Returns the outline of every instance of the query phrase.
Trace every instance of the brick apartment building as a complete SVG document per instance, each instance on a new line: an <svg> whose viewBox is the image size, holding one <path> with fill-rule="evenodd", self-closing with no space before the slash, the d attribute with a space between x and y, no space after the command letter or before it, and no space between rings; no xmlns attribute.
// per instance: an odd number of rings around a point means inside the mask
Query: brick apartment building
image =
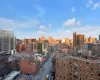
<svg viewBox="0 0 100 80"><path fill-rule="evenodd" d="M33 43L28 43L24 44L25 52L30 53L38 51L37 50L37 42L31 42Z"/></svg>
<svg viewBox="0 0 100 80"><path fill-rule="evenodd" d="M55 69L56 69L55 72L55 80L100 80L100 60L94 60L86 59L78 57L72 56L66 56L64 57L56 58Z"/></svg>

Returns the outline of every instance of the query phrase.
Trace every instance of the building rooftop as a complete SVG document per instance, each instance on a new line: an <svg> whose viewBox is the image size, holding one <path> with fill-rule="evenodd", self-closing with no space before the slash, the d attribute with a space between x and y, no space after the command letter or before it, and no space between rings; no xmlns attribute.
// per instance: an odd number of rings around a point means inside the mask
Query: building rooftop
<svg viewBox="0 0 100 80"><path fill-rule="evenodd" d="M100 63L100 59L94 60L87 59L80 57L68 55L63 57L57 57L60 59L74 59L86 62L95 63Z"/></svg>

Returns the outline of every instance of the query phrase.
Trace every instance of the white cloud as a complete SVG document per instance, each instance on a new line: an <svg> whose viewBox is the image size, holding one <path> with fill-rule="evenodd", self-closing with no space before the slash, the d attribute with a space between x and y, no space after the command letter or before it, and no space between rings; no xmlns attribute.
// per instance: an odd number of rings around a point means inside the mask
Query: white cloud
<svg viewBox="0 0 100 80"><path fill-rule="evenodd" d="M42 31L37 31L37 33L45 33Z"/></svg>
<svg viewBox="0 0 100 80"><path fill-rule="evenodd" d="M42 30L49 30L43 25L41 25L40 28Z"/></svg>
<svg viewBox="0 0 100 80"><path fill-rule="evenodd" d="M93 1L92 0L88 0L88 2L89 4L93 4Z"/></svg>
<svg viewBox="0 0 100 80"><path fill-rule="evenodd" d="M39 27L41 31L42 30L49 30L47 29L51 28L52 24L48 24L47 26L42 25Z"/></svg>
<svg viewBox="0 0 100 80"><path fill-rule="evenodd" d="M47 36L52 36L53 38L62 39L67 37L72 39L73 35L73 32L78 32L76 33L84 34L86 38L87 37L91 36L94 37L98 37L98 36L100 33L100 26L92 26L86 25L88 26L73 27L70 29L65 30L61 29L58 30L58 29L55 31L51 33L52 32L46 31L48 32L44 31L40 31L40 30L33 32L31 32L27 31L29 32L22 31L18 31L16 32L16 36L20 38L39 38L40 36L49 37Z"/></svg>
<svg viewBox="0 0 100 80"><path fill-rule="evenodd" d="M72 29L72 32L76 32L81 33L86 35L84 36L86 36L90 37L88 36L98 37L98 36L100 33L100 26L88 26L90 25L86 26L75 28Z"/></svg>
<svg viewBox="0 0 100 80"><path fill-rule="evenodd" d="M79 27L81 25L81 21L79 21L76 23Z"/></svg>
<svg viewBox="0 0 100 80"><path fill-rule="evenodd" d="M52 24L48 24L48 27L51 28L52 26Z"/></svg>
<svg viewBox="0 0 100 80"><path fill-rule="evenodd" d="M73 19L69 19L65 22L64 22L63 26L65 27L66 26L74 26L75 24L75 18L71 18Z"/></svg>
<svg viewBox="0 0 100 80"><path fill-rule="evenodd" d="M76 21L76 19L74 18L70 19L68 19L65 23L64 21L63 27L72 26L80 26L81 24L81 22L80 21Z"/></svg>
<svg viewBox="0 0 100 80"><path fill-rule="evenodd" d="M41 37L39 36L46 36L46 32L42 31L38 31L36 32L37 36Z"/></svg>
<svg viewBox="0 0 100 80"><path fill-rule="evenodd" d="M67 30L64 32L70 33L72 31Z"/></svg>
<svg viewBox="0 0 100 80"><path fill-rule="evenodd" d="M72 8L72 12L75 12L75 8L73 6Z"/></svg>
<svg viewBox="0 0 100 80"><path fill-rule="evenodd" d="M91 8L91 10L96 10L94 9L100 8L100 1L96 3L93 3L93 0L88 0L88 3L86 5L87 8Z"/></svg>
<svg viewBox="0 0 100 80"><path fill-rule="evenodd" d="M35 19L28 19L21 21L14 20L5 18L0 18L0 28L20 28L20 27L24 28L37 27L38 24L40 23L39 20Z"/></svg>
<svg viewBox="0 0 100 80"><path fill-rule="evenodd" d="M46 32L42 31L29 31L17 30L19 31L14 31L15 36L20 39L29 38L35 38L39 39L40 36L46 36ZM48 34L48 33L47 32L47 34ZM35 34L35 35L34 36L34 34Z"/></svg>
<svg viewBox="0 0 100 80"><path fill-rule="evenodd" d="M98 9L96 8L100 8L100 2L96 3L93 5L93 10Z"/></svg>
<svg viewBox="0 0 100 80"><path fill-rule="evenodd" d="M91 7L93 4L93 0L88 0L88 3L86 5L87 8Z"/></svg>

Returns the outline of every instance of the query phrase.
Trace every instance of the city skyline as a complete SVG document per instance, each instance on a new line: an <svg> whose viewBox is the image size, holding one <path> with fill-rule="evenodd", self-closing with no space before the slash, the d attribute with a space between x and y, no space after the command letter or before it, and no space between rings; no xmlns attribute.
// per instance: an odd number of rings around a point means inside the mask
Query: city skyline
<svg viewBox="0 0 100 80"><path fill-rule="evenodd" d="M0 23L0 29L9 29L13 30L14 33L16 37L23 39L24 38L40 38L38 37L42 36L46 37L51 36L54 38L64 38L69 37L67 38L72 38L73 31L74 32L75 32L83 34L87 37L91 36L94 37L98 38L98 36L100 33L100 26L99 21L100 15L99 17L100 11L100 1L98 0L81 0L75 1L69 0L71 1L65 0L52 0L48 1L44 0L32 0L28 1L24 0L18 0L12 1L14 0L6 1L8 0L3 0L1 1L0 2ZM81 3L80 4L80 5L77 4Z"/></svg>

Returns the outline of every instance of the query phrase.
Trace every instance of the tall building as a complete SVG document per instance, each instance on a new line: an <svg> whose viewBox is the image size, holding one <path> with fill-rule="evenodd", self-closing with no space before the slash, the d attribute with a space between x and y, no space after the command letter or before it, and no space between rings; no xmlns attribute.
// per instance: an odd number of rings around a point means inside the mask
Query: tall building
<svg viewBox="0 0 100 80"><path fill-rule="evenodd" d="M52 37L49 37L48 40L49 44L52 44L53 42L53 41Z"/></svg>
<svg viewBox="0 0 100 80"><path fill-rule="evenodd" d="M16 43L15 39L16 41L14 34L10 31L4 30L0 30L0 52L7 52L11 50L15 50Z"/></svg>
<svg viewBox="0 0 100 80"><path fill-rule="evenodd" d="M55 69L55 80L100 80L100 70L99 72L100 66L100 60L96 60L86 59L80 57L70 56L66 56L64 57L56 58Z"/></svg>
<svg viewBox="0 0 100 80"><path fill-rule="evenodd" d="M39 38L39 41L42 42L45 40L44 36L43 36Z"/></svg>
<svg viewBox="0 0 100 80"><path fill-rule="evenodd" d="M100 34L99 36L99 41L100 39Z"/></svg>
<svg viewBox="0 0 100 80"><path fill-rule="evenodd" d="M37 49L38 53L41 53L42 51L42 43L38 42L40 43L37 43Z"/></svg>
<svg viewBox="0 0 100 80"><path fill-rule="evenodd" d="M77 50L83 49L84 45L84 35L83 34L79 34L73 33L73 49L75 53Z"/></svg>
<svg viewBox="0 0 100 80"><path fill-rule="evenodd" d="M45 40L42 44L42 51L45 52L46 52L49 46L48 40Z"/></svg>
<svg viewBox="0 0 100 80"><path fill-rule="evenodd" d="M7 74L9 73L9 69L8 58L9 56L10 55L6 54L10 52L8 51L15 50L16 41L15 40L14 33L13 35L12 31L4 30L0 30L0 77L2 77Z"/></svg>
<svg viewBox="0 0 100 80"><path fill-rule="evenodd" d="M77 37L76 33L73 33L73 46L74 48L77 44Z"/></svg>
<svg viewBox="0 0 100 80"><path fill-rule="evenodd" d="M33 43L28 43L24 44L25 52L28 53L33 53L37 52L37 42L31 42Z"/></svg>
<svg viewBox="0 0 100 80"><path fill-rule="evenodd" d="M84 47L84 35L82 34L78 34L77 37L77 44L80 50L81 49Z"/></svg>
<svg viewBox="0 0 100 80"><path fill-rule="evenodd" d="M69 45L71 44L71 40L69 38L65 38L65 43Z"/></svg>

